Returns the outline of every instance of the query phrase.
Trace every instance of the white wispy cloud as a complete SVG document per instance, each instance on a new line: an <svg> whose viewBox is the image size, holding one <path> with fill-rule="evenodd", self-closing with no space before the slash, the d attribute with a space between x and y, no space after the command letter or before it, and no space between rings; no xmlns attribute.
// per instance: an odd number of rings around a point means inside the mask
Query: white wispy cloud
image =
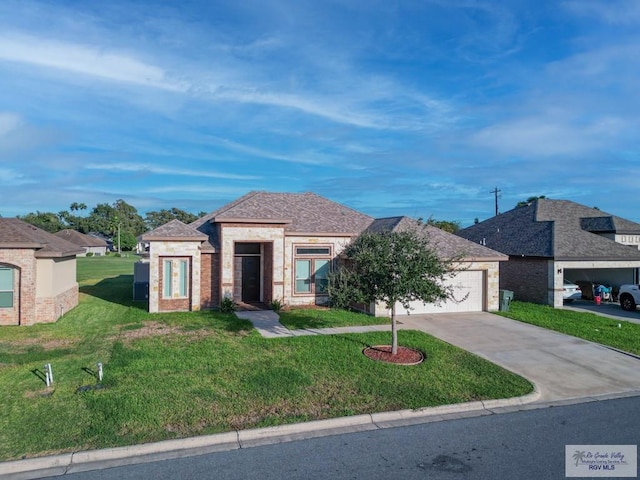
<svg viewBox="0 0 640 480"><path fill-rule="evenodd" d="M183 91L185 87L167 79L166 74L163 69L138 59L134 56L123 53L108 51L101 47L76 43L61 42L53 39L21 34L5 34L0 34L0 60L31 65L44 68L51 68L94 77L106 80L121 82L174 91Z"/></svg>
<svg viewBox="0 0 640 480"><path fill-rule="evenodd" d="M175 168L158 165L137 163L112 163L108 164L86 164L85 169L98 170L132 172L166 175L188 176L210 178L233 180L257 180L263 178L259 176L228 173L218 172L204 169L199 170Z"/></svg>
<svg viewBox="0 0 640 480"><path fill-rule="evenodd" d="M22 125L22 120L20 116L13 113L5 112L0 112L0 138L6 136L11 132L16 130L20 126Z"/></svg>
<svg viewBox="0 0 640 480"><path fill-rule="evenodd" d="M621 25L630 25L640 23L640 3L636 0L581 0L577 1L568 1L561 3L563 7L577 15L593 18L610 24Z"/></svg>

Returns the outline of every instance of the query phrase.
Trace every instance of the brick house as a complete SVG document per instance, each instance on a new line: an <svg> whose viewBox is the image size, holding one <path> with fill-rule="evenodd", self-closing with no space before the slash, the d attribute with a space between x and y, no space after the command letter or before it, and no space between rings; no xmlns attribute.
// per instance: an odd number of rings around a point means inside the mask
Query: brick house
<svg viewBox="0 0 640 480"><path fill-rule="evenodd" d="M149 312L184 311L216 308L225 296L235 302L268 304L274 299L291 306L323 304L329 301L326 290L329 272L335 267L338 256L351 240L368 229L398 228L409 220L402 217L378 220L313 193L292 194L288 193L252 192L187 225L175 219L141 236L141 240L149 243ZM435 245L442 256L466 254L462 271L452 282L469 301L442 305L416 305L418 311L496 310L498 306L498 262L506 260L505 255L431 227ZM384 315L377 306L370 313Z"/></svg>
<svg viewBox="0 0 640 480"><path fill-rule="evenodd" d="M640 268L640 224L567 200L536 199L527 205L518 207L472 226L458 231L457 235L508 255L510 260L500 263L500 288L512 290L516 299L559 307L563 306L563 283L565 279L575 283L600 283L615 287L627 283L639 283L638 273Z"/></svg>
<svg viewBox="0 0 640 480"><path fill-rule="evenodd" d="M82 248L36 227L14 218L0 218L0 325L29 325L39 323L53 322L78 304L78 285L76 281L76 255L83 252Z"/></svg>

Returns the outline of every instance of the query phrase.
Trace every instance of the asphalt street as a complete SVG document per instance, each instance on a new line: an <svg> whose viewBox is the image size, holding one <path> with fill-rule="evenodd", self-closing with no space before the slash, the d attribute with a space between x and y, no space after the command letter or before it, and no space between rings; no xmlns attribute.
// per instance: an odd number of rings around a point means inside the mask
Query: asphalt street
<svg viewBox="0 0 640 480"><path fill-rule="evenodd" d="M565 445L637 445L640 440L640 396L618 399L536 409L355 433L236 450L205 455L52 477L62 480L195 479L302 479L421 479L467 479L482 480L534 478L540 480L565 478Z"/></svg>

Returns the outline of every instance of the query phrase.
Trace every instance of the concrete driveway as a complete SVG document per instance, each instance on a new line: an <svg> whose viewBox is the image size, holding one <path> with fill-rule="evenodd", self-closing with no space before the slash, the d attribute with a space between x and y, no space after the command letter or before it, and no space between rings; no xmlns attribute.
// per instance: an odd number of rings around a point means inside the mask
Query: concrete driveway
<svg viewBox="0 0 640 480"><path fill-rule="evenodd" d="M541 394L539 401L547 402L595 396L628 394L632 392L640 393L640 359L610 349L597 344L485 312L478 313L414 315L398 317L402 328L421 330L449 343L460 347L527 378L536 384Z"/></svg>
<svg viewBox="0 0 640 480"><path fill-rule="evenodd" d="M622 310L619 303L609 302L604 302L597 306L593 301L584 300L576 300L576 301L565 304L563 308L569 310L592 313L617 320L622 320L640 324L640 309L636 309L634 312Z"/></svg>

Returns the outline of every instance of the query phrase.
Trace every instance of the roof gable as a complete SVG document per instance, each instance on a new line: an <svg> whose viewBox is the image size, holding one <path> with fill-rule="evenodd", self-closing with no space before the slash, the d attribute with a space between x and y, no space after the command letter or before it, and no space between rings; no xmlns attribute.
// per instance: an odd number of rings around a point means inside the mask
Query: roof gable
<svg viewBox="0 0 640 480"><path fill-rule="evenodd" d="M167 223L162 225L151 231L147 232L140 237L144 241L150 241L155 240L160 241L164 240L187 241L203 241L207 239L207 236L192 226L184 224L183 222L177 219L173 219Z"/></svg>

